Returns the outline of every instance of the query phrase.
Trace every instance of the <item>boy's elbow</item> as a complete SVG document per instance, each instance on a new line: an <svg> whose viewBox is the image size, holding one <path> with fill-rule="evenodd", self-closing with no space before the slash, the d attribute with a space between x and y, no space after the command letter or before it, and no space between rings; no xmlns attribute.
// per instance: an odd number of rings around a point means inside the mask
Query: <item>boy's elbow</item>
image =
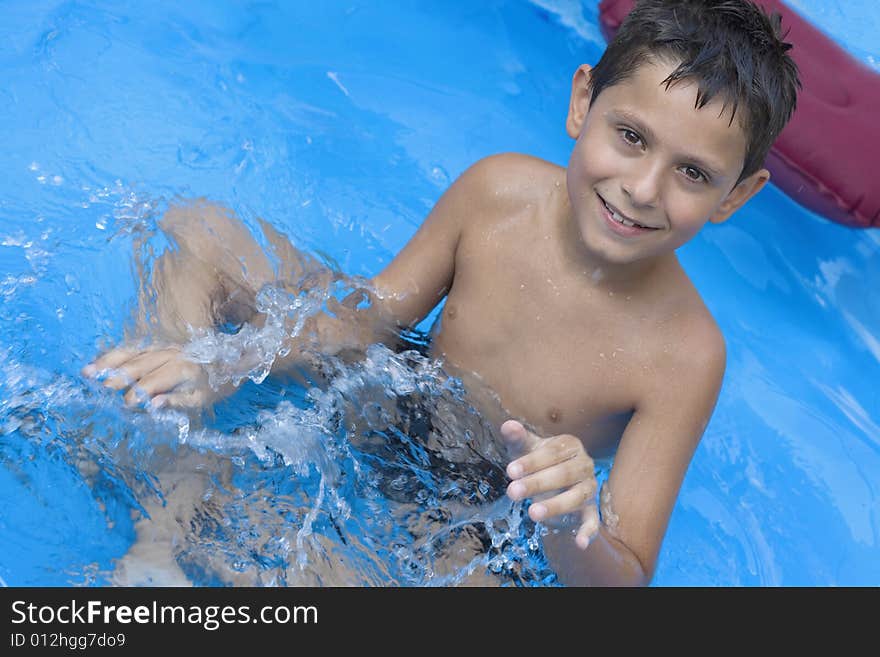
<svg viewBox="0 0 880 657"><path fill-rule="evenodd" d="M612 576L618 581L608 582L612 586L635 587L648 586L653 580L655 561L644 557L640 557L638 553L621 541L616 539L610 539L617 554L618 562L618 567L612 570Z"/></svg>
<svg viewBox="0 0 880 657"><path fill-rule="evenodd" d="M611 535L606 527L602 527L589 546L584 550L576 546L570 536L562 534L544 536L544 546L546 554L558 576L561 583L566 586L583 587L595 586L604 587L640 587L649 585L653 576L653 567L647 558L641 557L621 540Z"/></svg>

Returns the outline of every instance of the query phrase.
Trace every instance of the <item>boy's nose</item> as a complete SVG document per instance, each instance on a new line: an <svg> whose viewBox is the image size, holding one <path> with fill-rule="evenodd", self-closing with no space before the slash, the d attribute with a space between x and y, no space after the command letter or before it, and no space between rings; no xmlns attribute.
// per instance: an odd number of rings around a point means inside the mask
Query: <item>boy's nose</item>
<svg viewBox="0 0 880 657"><path fill-rule="evenodd" d="M652 207L656 206L659 198L662 180L662 164L645 161L633 171L631 176L623 181L622 190L634 207Z"/></svg>

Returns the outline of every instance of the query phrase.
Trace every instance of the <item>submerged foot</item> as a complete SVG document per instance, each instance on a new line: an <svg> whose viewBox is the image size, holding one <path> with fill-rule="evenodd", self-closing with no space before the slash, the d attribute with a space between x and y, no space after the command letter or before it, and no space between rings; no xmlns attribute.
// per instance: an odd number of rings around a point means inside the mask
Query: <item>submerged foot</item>
<svg viewBox="0 0 880 657"><path fill-rule="evenodd" d="M131 547L128 553L118 560L111 578L112 584L116 586L188 587L192 587L192 583L187 577L174 558L170 544L144 543L137 543Z"/></svg>

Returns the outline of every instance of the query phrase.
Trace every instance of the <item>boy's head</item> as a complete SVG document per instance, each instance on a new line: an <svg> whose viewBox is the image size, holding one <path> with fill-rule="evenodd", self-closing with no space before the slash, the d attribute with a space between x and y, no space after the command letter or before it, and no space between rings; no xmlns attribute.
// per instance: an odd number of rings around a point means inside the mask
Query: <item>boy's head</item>
<svg viewBox="0 0 880 657"><path fill-rule="evenodd" d="M800 85L796 65L788 54L791 45L784 42L779 14L768 15L752 2L745 0L640 0L625 19L598 63L591 70L591 96L593 101L607 88L631 76L636 69L647 60L661 60L677 64L668 79L668 84L687 79L698 83L697 106L701 107L717 96L730 106L729 120L738 120L747 138L746 158L739 181L760 170L771 146L795 110L797 89Z"/></svg>
<svg viewBox="0 0 880 657"><path fill-rule="evenodd" d="M625 20L595 68L581 66L574 76L567 130L577 140L567 172L569 197L585 245L611 262L627 263L668 252L687 242L707 221L722 222L765 185L770 175L762 166L768 150L794 111L799 84L796 66L788 55L778 16L770 17L749 0L641 0Z"/></svg>

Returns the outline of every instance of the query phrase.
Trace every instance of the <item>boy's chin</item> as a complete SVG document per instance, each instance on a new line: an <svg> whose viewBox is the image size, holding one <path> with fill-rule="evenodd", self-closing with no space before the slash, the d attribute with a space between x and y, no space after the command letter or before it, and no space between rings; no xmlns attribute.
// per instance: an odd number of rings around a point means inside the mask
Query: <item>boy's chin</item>
<svg viewBox="0 0 880 657"><path fill-rule="evenodd" d="M674 249L643 239L628 241L611 234L605 234L602 229L590 231L581 231L581 248L590 261L599 266L603 264L617 268L643 263L648 260L653 260L671 253Z"/></svg>

